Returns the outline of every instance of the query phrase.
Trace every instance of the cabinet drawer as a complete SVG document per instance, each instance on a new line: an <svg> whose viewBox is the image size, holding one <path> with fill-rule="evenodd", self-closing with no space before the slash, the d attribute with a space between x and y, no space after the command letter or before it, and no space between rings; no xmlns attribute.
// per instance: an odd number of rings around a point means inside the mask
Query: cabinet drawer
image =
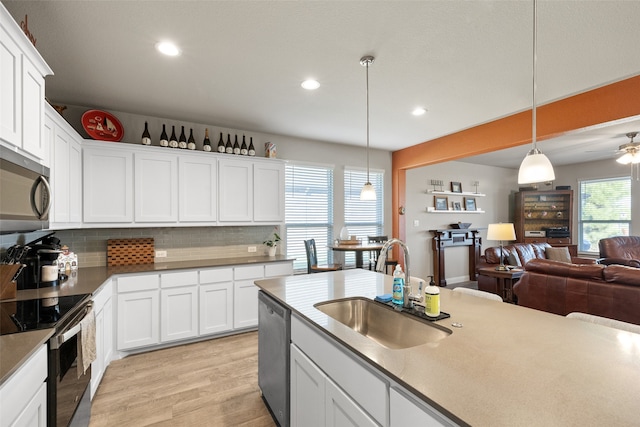
<svg viewBox="0 0 640 427"><path fill-rule="evenodd" d="M530 237L524 239L524 243L543 243L547 242L547 238L545 237Z"/></svg>
<svg viewBox="0 0 640 427"><path fill-rule="evenodd" d="M236 267L234 270L234 279L237 280L255 279L264 277L264 265L260 265L250 266Z"/></svg>
<svg viewBox="0 0 640 427"><path fill-rule="evenodd" d="M129 276L119 277L117 280L117 292L119 293L158 289L159 285L159 275L155 274L151 274L149 275Z"/></svg>
<svg viewBox="0 0 640 427"><path fill-rule="evenodd" d="M550 244L554 245L561 244L571 244L571 238L567 237L568 238L547 238L547 242Z"/></svg>
<svg viewBox="0 0 640 427"><path fill-rule="evenodd" d="M228 282L233 280L233 268L220 268L218 269L209 269L200 271L200 284L213 283Z"/></svg>
<svg viewBox="0 0 640 427"><path fill-rule="evenodd" d="M291 261L286 263L282 263L266 264L265 267L265 277L267 278L271 277L286 276L293 275L293 267Z"/></svg>
<svg viewBox="0 0 640 427"><path fill-rule="evenodd" d="M160 278L161 287L164 288L192 285L198 285L198 272L195 270L191 271L185 271L169 273L161 273Z"/></svg>

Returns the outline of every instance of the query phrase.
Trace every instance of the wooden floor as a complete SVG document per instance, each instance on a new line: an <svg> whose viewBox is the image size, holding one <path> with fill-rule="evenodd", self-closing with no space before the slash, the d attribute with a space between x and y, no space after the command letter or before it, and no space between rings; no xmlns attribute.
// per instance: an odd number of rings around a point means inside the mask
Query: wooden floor
<svg viewBox="0 0 640 427"><path fill-rule="evenodd" d="M275 426L274 422L261 398L258 383L258 340L257 331L131 356L111 363L93 400L90 427L114 426Z"/></svg>

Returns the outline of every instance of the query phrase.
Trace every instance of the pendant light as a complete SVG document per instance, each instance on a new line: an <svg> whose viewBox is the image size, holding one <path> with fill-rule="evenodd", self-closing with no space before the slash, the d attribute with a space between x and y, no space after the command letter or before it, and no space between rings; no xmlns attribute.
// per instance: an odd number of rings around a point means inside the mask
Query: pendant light
<svg viewBox="0 0 640 427"><path fill-rule="evenodd" d="M536 96L537 34L537 1L533 0L533 87L532 126L532 140L533 148L527 153L520 166L518 176L518 184L526 184L551 181L555 180L555 175L552 164L546 156L537 148L536 139L537 122L536 119Z"/></svg>
<svg viewBox="0 0 640 427"><path fill-rule="evenodd" d="M372 56L365 56L360 59L360 64L366 68L366 151L367 173L367 180L361 191L360 200L376 200L376 194L375 189L371 183L369 177L369 79L368 75L369 67L376 59Z"/></svg>

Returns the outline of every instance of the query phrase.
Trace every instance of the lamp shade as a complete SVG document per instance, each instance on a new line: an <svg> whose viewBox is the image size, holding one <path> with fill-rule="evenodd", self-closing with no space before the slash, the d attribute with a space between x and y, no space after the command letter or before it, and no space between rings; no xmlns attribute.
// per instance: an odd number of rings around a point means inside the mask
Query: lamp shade
<svg viewBox="0 0 640 427"><path fill-rule="evenodd" d="M640 163L640 152L636 152L630 151L631 152L627 152L617 159L615 160L619 163L624 164L628 164L632 163L633 164Z"/></svg>
<svg viewBox="0 0 640 427"><path fill-rule="evenodd" d="M363 187L360 194L360 200L376 200L376 194L374 186L369 182L367 182Z"/></svg>
<svg viewBox="0 0 640 427"><path fill-rule="evenodd" d="M523 160L520 166L518 176L518 184L527 184L541 182L551 181L555 180L555 175L552 164L546 156L538 149L532 149Z"/></svg>
<svg viewBox="0 0 640 427"><path fill-rule="evenodd" d="M499 223L497 224L489 224L488 228L487 237L488 240L501 241L512 241L516 239L516 236L514 226L512 223Z"/></svg>

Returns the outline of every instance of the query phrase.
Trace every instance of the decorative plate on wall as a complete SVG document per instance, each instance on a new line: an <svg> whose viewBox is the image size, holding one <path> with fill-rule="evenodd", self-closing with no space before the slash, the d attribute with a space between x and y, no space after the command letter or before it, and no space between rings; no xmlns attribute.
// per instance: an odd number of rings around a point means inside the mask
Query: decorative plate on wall
<svg viewBox="0 0 640 427"><path fill-rule="evenodd" d="M107 112L99 110L88 110L83 115L81 120L83 128L92 139L99 140L117 142L121 141L124 135L124 130L122 125L115 116Z"/></svg>

